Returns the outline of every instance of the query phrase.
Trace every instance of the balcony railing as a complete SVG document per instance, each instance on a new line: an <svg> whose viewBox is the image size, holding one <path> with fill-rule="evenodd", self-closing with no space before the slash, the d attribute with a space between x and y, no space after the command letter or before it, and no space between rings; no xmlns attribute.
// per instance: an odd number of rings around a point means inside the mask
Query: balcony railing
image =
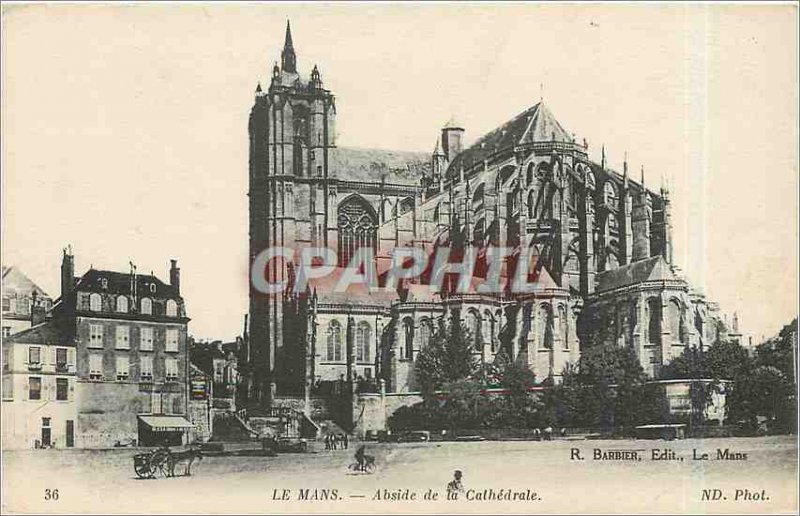
<svg viewBox="0 0 800 516"><path fill-rule="evenodd" d="M42 363L40 362L33 362L28 364L28 369L32 371L41 371L42 369Z"/></svg>

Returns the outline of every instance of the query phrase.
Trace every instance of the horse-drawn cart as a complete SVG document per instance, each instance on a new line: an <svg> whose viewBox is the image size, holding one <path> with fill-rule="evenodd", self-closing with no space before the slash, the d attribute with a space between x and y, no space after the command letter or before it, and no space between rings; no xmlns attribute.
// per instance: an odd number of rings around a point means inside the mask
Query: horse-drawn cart
<svg viewBox="0 0 800 516"><path fill-rule="evenodd" d="M154 478L158 475L162 477L167 477L169 473L169 465L171 452L168 449L161 448L145 453L138 454L134 456L134 468L135 472L139 478Z"/></svg>
<svg viewBox="0 0 800 516"><path fill-rule="evenodd" d="M172 452L169 448L164 447L145 453L134 455L134 472L141 478L155 478L159 476L163 478L175 476L176 465L181 464L183 467L182 475L191 476L191 468L195 460L202 460L203 456L202 451L198 448L192 447L184 451L178 451Z"/></svg>

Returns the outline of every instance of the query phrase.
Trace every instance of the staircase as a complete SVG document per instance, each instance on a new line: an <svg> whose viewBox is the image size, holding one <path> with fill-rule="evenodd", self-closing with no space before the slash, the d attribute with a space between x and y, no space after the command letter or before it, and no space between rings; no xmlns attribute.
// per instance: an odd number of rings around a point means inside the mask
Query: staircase
<svg viewBox="0 0 800 516"><path fill-rule="evenodd" d="M258 432L250 426L240 413L232 412L228 412L220 414L214 421L212 441L229 441L236 442L253 440L258 438Z"/></svg>

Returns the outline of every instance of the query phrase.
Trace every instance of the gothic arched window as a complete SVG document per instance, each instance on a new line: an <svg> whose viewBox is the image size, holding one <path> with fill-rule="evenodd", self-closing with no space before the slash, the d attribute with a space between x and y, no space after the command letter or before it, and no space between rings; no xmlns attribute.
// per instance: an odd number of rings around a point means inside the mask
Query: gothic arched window
<svg viewBox="0 0 800 516"><path fill-rule="evenodd" d="M371 330L370 323L363 321L358 324L356 332L356 360L359 362L370 362L370 350Z"/></svg>
<svg viewBox="0 0 800 516"><path fill-rule="evenodd" d="M648 326L648 343L653 344L657 344L661 342L661 301L657 298L650 298L647 302Z"/></svg>
<svg viewBox="0 0 800 516"><path fill-rule="evenodd" d="M152 301L148 298L143 298L141 301L141 311L140 309L141 314L153 315L152 314Z"/></svg>
<svg viewBox="0 0 800 516"><path fill-rule="evenodd" d="M560 306L558 312L559 322L559 332L563 350L569 349L569 325L568 312L565 306Z"/></svg>
<svg viewBox="0 0 800 516"><path fill-rule="evenodd" d="M377 218L374 211L367 201L360 197L353 195L340 204L338 210L338 256L340 266L345 267L358 249L368 248L377 253Z"/></svg>
<svg viewBox="0 0 800 516"><path fill-rule="evenodd" d="M467 315L467 327L469 331L469 337L474 346L482 345L481 322L481 318L480 313L476 310L470 310Z"/></svg>
<svg viewBox="0 0 800 516"><path fill-rule="evenodd" d="M424 349L430 342L431 337L432 333L432 326L430 320L426 319L422 319L420 322L419 341L419 345L420 349Z"/></svg>
<svg viewBox="0 0 800 516"><path fill-rule="evenodd" d="M116 311L119 313L127 313L129 309L128 298L125 296L118 296L116 302Z"/></svg>
<svg viewBox="0 0 800 516"><path fill-rule="evenodd" d="M548 349L552 349L553 345L553 318L552 311L549 305L541 305L539 309L539 344L540 348Z"/></svg>
<svg viewBox="0 0 800 516"><path fill-rule="evenodd" d="M343 353L342 330L340 323L335 320L329 323L327 335L326 360L331 361L341 361Z"/></svg>
<svg viewBox="0 0 800 516"><path fill-rule="evenodd" d="M401 332L401 347L400 345L401 358L406 359L413 359L414 321L410 318L406 318L402 321Z"/></svg>

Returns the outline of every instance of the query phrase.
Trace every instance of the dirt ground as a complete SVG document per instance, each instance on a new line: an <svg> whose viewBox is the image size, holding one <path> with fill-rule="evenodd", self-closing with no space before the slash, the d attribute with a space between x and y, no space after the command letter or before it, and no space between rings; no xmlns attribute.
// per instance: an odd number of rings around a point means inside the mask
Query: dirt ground
<svg viewBox="0 0 800 516"><path fill-rule="evenodd" d="M530 442L504 441L389 444L367 443L367 453L376 456L378 470L372 474L355 474L347 470L355 449L298 454L282 454L276 457L206 457L194 465L192 476L150 480L138 479L133 470L133 456L141 449L8 451L3 454L2 513L196 513L349 513L437 513L441 514L556 513L797 513L797 442L794 436L667 441L635 440ZM463 491L456 500L447 500L447 485L456 469L463 471ZM672 460L652 460L655 454ZM58 489L58 500L51 494Z"/></svg>

